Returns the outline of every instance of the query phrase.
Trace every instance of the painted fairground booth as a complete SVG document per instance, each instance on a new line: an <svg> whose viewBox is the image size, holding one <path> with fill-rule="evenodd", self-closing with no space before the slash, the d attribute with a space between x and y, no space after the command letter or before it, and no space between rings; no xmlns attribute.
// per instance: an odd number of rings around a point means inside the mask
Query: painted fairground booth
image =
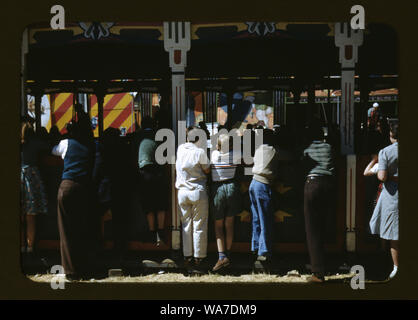
<svg viewBox="0 0 418 320"><path fill-rule="evenodd" d="M79 102L91 116L95 137L100 137L107 128L118 128L126 143L133 145L131 137L140 129L142 116L157 117L163 127L177 130L178 121L186 121L187 126L204 122L211 133L216 133L219 127L236 128L242 132L250 125L286 131L286 146L295 156L281 163L279 181L275 186L275 248L283 252L302 252L306 251L303 211L303 193L304 177L299 167L298 156L305 142L303 132L309 120L315 117L322 120L339 150L337 165L338 193L334 215L325 222L327 227L326 249L334 252L375 250L381 244L367 232L374 199L375 182L363 176L363 171L370 159L371 150L368 129L368 110L376 101L385 117L398 117L398 81L396 61L396 35L385 25L371 24L363 31L353 31L342 23L296 23L280 22L200 23L178 22L144 23L81 22L67 24L66 30L51 30L47 24L30 25L23 35L23 77L22 114L30 113L35 119L36 127L55 128L64 135L67 123L75 116L74 105ZM171 205L170 214L166 216L166 224L171 226L168 244L157 248L147 237L147 223L140 204L137 185L127 182L125 190L131 200L127 206L129 246L132 250L164 250L180 248L180 230L174 185L174 166L167 165L170 181L168 197ZM63 162L52 156L44 156L42 170L49 199L49 212L38 223L38 247L43 248L59 248L56 199ZM251 235L251 213L248 194L250 175L241 184L241 192L245 194L241 212L235 220L235 251L249 251ZM109 210L103 218L106 247L112 247L112 214ZM209 224L209 250L216 250L213 227ZM134 176L137 158L132 156L130 162Z"/></svg>

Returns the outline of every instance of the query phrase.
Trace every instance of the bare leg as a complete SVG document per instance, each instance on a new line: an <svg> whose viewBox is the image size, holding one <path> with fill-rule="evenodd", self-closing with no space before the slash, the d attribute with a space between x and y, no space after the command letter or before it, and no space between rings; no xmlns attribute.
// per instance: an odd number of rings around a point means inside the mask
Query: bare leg
<svg viewBox="0 0 418 320"><path fill-rule="evenodd" d="M32 250L34 246L36 229L36 216L34 215L27 215L26 219L27 223L27 243L28 251Z"/></svg>
<svg viewBox="0 0 418 320"><path fill-rule="evenodd" d="M158 225L158 229L164 229L165 219L165 211L158 211L157 214Z"/></svg>
<svg viewBox="0 0 418 320"><path fill-rule="evenodd" d="M218 249L218 252L225 252L224 244L225 240L224 232L223 227L224 229L224 219L218 219L220 220L215 220L215 231L216 241Z"/></svg>
<svg viewBox="0 0 418 320"><path fill-rule="evenodd" d="M394 265L398 267L399 265L399 260L398 262L399 254L399 240L391 240L390 242L391 250L391 254Z"/></svg>
<svg viewBox="0 0 418 320"><path fill-rule="evenodd" d="M154 214L153 212L149 212L148 214L147 212L147 219L150 232L151 231L155 231L155 219Z"/></svg>
<svg viewBox="0 0 418 320"><path fill-rule="evenodd" d="M229 251L231 250L233 241L234 233L234 216L230 217L226 217L225 223L226 235L226 250Z"/></svg>

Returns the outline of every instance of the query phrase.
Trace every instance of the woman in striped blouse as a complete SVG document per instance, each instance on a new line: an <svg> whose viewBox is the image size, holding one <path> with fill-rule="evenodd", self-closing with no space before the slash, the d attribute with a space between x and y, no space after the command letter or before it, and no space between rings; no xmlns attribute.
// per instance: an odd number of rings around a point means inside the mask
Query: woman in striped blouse
<svg viewBox="0 0 418 320"><path fill-rule="evenodd" d="M234 216L240 212L241 208L241 195L237 178L237 169L241 162L241 154L232 151L232 138L227 134L222 134L218 136L217 150L213 151L211 157L211 164L212 184L211 188L212 214L215 220L215 232L217 245L219 254L219 258L212 271L216 271L229 266L231 262L229 254L232 246L233 238Z"/></svg>

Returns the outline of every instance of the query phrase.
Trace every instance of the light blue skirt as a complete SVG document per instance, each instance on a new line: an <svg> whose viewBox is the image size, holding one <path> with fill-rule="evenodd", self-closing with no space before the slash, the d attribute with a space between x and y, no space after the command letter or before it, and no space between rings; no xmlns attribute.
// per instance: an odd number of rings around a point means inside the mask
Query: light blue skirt
<svg viewBox="0 0 418 320"><path fill-rule="evenodd" d="M398 197L398 186L396 182L386 182L383 186L383 188L375 208L369 224L370 228L372 234L379 234L382 239L391 240L399 240L399 220Z"/></svg>

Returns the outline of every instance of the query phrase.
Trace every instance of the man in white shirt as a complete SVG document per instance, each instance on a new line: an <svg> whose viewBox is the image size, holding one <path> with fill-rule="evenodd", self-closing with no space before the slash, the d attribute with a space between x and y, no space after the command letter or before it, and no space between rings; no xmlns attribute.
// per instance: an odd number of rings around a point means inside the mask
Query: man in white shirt
<svg viewBox="0 0 418 320"><path fill-rule="evenodd" d="M187 133L187 142L179 146L177 151L176 170L176 183L175 185L178 190L178 202L181 212L183 251L186 267L192 267L194 258L194 265L198 268L202 266L202 261L207 255L208 204L208 196L206 190L206 176L210 171L210 163L205 150L199 146L199 141L206 139L206 135L204 131L194 127L190 127Z"/></svg>

